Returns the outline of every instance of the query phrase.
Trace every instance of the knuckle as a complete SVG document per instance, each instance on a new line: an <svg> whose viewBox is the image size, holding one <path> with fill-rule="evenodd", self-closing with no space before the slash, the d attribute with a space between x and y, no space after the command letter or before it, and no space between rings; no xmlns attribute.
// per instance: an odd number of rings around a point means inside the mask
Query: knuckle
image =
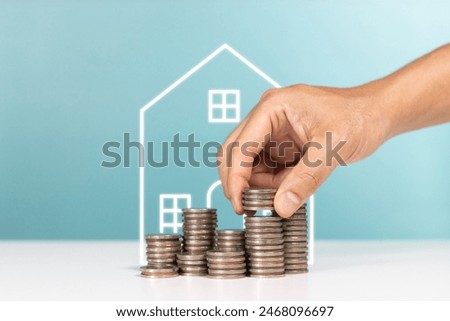
<svg viewBox="0 0 450 321"><path fill-rule="evenodd" d="M320 179L316 173L304 171L305 172L296 173L295 176L296 180L302 182L302 185L306 185L307 187L312 189L314 191L318 188L319 188L321 180Z"/></svg>

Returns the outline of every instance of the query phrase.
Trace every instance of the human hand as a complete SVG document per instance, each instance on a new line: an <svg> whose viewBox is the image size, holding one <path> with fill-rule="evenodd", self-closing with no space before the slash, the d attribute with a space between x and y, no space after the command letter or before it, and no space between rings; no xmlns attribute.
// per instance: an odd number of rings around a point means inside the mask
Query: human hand
<svg viewBox="0 0 450 321"><path fill-rule="evenodd" d="M227 138L218 154L219 172L225 194L231 201L236 212L242 214L241 194L244 188L250 186L279 188L275 197L275 210L281 217L288 217L306 201L326 179L337 166L357 161L373 153L388 137L386 124L377 111L374 98L359 87L344 89L296 85L289 87L270 90L265 93L258 104L232 133ZM270 143L268 139L270 133Z"/></svg>

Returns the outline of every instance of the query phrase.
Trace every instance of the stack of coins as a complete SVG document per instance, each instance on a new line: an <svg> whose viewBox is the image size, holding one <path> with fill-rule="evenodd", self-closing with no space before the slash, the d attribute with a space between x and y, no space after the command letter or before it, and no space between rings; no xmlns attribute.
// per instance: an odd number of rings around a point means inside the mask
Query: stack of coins
<svg viewBox="0 0 450 321"><path fill-rule="evenodd" d="M245 277L247 272L245 260L245 251L229 251L211 250L207 252L208 272L208 277L212 278L225 279L232 279Z"/></svg>
<svg viewBox="0 0 450 321"><path fill-rule="evenodd" d="M216 209L207 209L209 208L201 209L190 208L188 209L183 209L183 248L185 252L200 253L204 253L214 247L215 235L217 224L217 216Z"/></svg>
<svg viewBox="0 0 450 321"><path fill-rule="evenodd" d="M225 252L229 252L244 251L245 239L245 235L243 230L224 229L226 230L218 230L216 234L216 238L215 249L219 251Z"/></svg>
<svg viewBox="0 0 450 321"><path fill-rule="evenodd" d="M248 188L243 190L242 199L242 205L245 212L251 214L259 210L274 210L273 200L277 190L275 189Z"/></svg>
<svg viewBox="0 0 450 321"><path fill-rule="evenodd" d="M248 272L251 277L279 277L283 276L285 271L284 262L284 241L282 225L282 219L278 216L245 216L245 244L248 260Z"/></svg>
<svg viewBox="0 0 450 321"><path fill-rule="evenodd" d="M214 248L215 242L215 235L217 224L217 216L216 209L205 208L205 209L192 208L182 209L183 213L183 248L185 253L176 261L180 263L180 274L194 276L207 275L207 269L206 252Z"/></svg>
<svg viewBox="0 0 450 321"><path fill-rule="evenodd" d="M147 277L166 277L171 276L173 271L177 272L176 263L176 254L181 251L181 247L180 236L176 234L152 234L146 236L147 250L146 248L147 262L147 266L141 268L141 275Z"/></svg>
<svg viewBox="0 0 450 321"><path fill-rule="evenodd" d="M201 253L197 254L189 252L185 252L177 254L177 263L179 270L180 275L189 276L202 276L207 274L206 253Z"/></svg>
<svg viewBox="0 0 450 321"><path fill-rule="evenodd" d="M307 258L308 252L307 220L306 217L306 205L303 205L300 209L295 212L291 217L283 220L284 247L285 253L285 268L287 274L296 274L308 272Z"/></svg>

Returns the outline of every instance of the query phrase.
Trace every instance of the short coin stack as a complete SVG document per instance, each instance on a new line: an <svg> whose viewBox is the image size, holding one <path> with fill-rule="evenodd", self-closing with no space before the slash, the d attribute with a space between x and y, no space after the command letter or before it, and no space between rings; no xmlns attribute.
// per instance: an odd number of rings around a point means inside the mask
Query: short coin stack
<svg viewBox="0 0 450 321"><path fill-rule="evenodd" d="M207 252L208 272L208 277L212 278L223 279L230 279L241 278L245 277L247 272L245 260L245 251L229 251L211 250Z"/></svg>
<svg viewBox="0 0 450 321"><path fill-rule="evenodd" d="M147 262L147 266L141 267L141 275L144 277L164 277L175 276L177 275L176 256L181 250L180 236L176 234L152 234L146 236L147 250L146 248Z"/></svg>
<svg viewBox="0 0 450 321"><path fill-rule="evenodd" d="M281 218L277 216L245 216L245 223L246 230L245 235L245 244L248 260L248 272L251 277L279 277L283 276L285 271L284 264L284 244L282 224Z"/></svg>
<svg viewBox="0 0 450 321"><path fill-rule="evenodd" d="M179 274L187 276L202 276L207 274L206 255L205 253L201 253L197 254L189 252L185 252L177 254L177 263L179 270Z"/></svg>
<svg viewBox="0 0 450 321"><path fill-rule="evenodd" d="M218 230L216 233L216 238L215 249L219 251L226 252L244 251L245 239L245 234L243 230L226 229L224 230Z"/></svg>
<svg viewBox="0 0 450 321"><path fill-rule="evenodd" d="M202 209L196 208L183 209L183 245L184 253L178 256L178 261L180 273L182 275L198 276L207 274L207 269L206 252L214 248L215 242L215 233L217 225L217 216L216 209L206 208Z"/></svg>
<svg viewBox="0 0 450 321"><path fill-rule="evenodd" d="M286 219L283 219L284 247L285 253L285 268L287 274L296 274L308 272L307 258L308 254L308 243L307 228L306 209L306 205L303 205L300 209L295 212L292 216Z"/></svg>
<svg viewBox="0 0 450 321"><path fill-rule="evenodd" d="M248 188L243 190L242 199L242 205L245 212L251 214L259 210L274 210L274 206L273 201L277 190L275 189Z"/></svg>

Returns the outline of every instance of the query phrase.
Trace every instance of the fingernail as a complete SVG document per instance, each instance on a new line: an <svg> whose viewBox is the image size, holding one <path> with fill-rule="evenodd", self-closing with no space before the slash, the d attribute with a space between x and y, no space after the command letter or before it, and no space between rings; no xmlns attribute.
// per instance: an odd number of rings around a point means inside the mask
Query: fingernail
<svg viewBox="0 0 450 321"><path fill-rule="evenodd" d="M277 205L278 205L277 211L284 216L290 215L293 213L300 207L301 203L301 199L295 194L289 191L287 191L281 195Z"/></svg>

